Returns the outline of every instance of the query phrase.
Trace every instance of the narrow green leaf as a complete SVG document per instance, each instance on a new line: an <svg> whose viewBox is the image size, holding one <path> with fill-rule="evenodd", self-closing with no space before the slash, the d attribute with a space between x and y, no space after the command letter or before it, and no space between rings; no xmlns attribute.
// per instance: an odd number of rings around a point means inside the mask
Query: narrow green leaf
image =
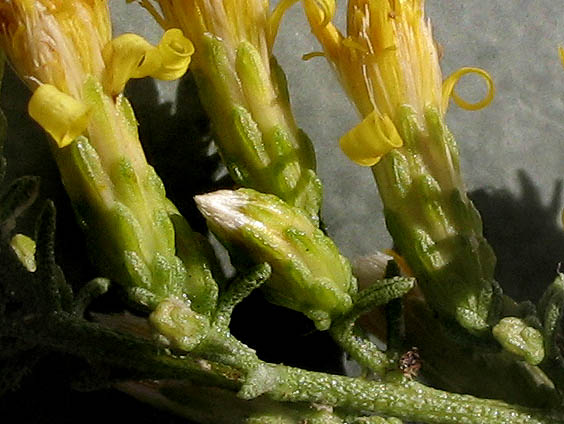
<svg viewBox="0 0 564 424"><path fill-rule="evenodd" d="M236 279L228 286L227 290L223 293L219 299L215 315L215 321L224 328L228 327L233 309L253 291L262 285L271 276L271 268L268 263L264 263L255 267L241 277Z"/></svg>
<svg viewBox="0 0 564 424"><path fill-rule="evenodd" d="M347 319L355 320L361 315L369 311L377 306L384 305L393 300L401 297L414 287L416 281L412 278L396 277L387 279L379 280L366 289L359 291L353 300L353 307L347 315Z"/></svg>

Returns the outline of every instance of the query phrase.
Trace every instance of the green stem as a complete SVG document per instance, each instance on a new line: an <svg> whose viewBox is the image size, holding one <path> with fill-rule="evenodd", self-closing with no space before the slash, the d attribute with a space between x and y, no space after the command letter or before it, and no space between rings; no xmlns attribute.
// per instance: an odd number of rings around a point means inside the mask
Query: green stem
<svg viewBox="0 0 564 424"><path fill-rule="evenodd" d="M255 368L261 362L256 355L255 351L247 346L231 335L229 331L220 327L212 326L207 336L202 342L192 353L210 360L216 362L228 365L247 372Z"/></svg>
<svg viewBox="0 0 564 424"><path fill-rule="evenodd" d="M450 393L430 388L394 372L388 374L385 381L372 381L308 371L290 367L265 363L256 358L253 351L232 337L216 331L208 341L208 347L202 349L209 357L212 343L218 359L229 359L235 367L188 355L181 357L171 355L168 351L148 340L114 332L97 324L78 319L65 312L58 312L45 316L28 317L26 323L3 328L3 334L41 343L57 350L77 355L91 361L99 362L132 370L143 378L186 380L206 386L213 386L237 392L239 396L247 399L262 394L273 401L314 403L344 409L348 411L366 412L397 417L406 420L445 424L495 424L500 423L525 424L552 424L561 423L564 417L503 402ZM249 361L236 360L242 357ZM222 349L225 355L219 355Z"/></svg>
<svg viewBox="0 0 564 424"><path fill-rule="evenodd" d="M244 400L236 396L233 392L215 387L196 385L186 381L172 380L138 382L132 381L117 383L116 388L144 402L159 408L171 411L178 415L202 424L231 424L236 423L257 424L301 424L305 423L318 424L343 424L341 420L329 410L315 407L307 404L285 404L263 397L251 400Z"/></svg>
<svg viewBox="0 0 564 424"><path fill-rule="evenodd" d="M500 424L504 423L521 424L538 424L561 423L564 417L554 415L538 410L512 405L499 401L476 398L468 395L453 394L427 387L420 383L401 377L394 376L385 382L377 382L301 370L295 368L278 366L279 384L267 394L274 400L298 402L313 402L342 408L353 409L393 416L410 421L419 421L431 424Z"/></svg>
<svg viewBox="0 0 564 424"><path fill-rule="evenodd" d="M263 383L261 387L265 397L275 401L315 403L334 407L398 417L407 420L446 424L491 424L495 423L530 424L549 424L562 422L563 417L541 411L491 400L481 399L466 395L453 394L430 388L392 372L384 382L378 382L308 371L280 365L269 364L253 358L252 364L260 368L260 377ZM66 313L56 313L49 316L26 322L26 326L13 327L10 335L37 341L61 351L77 355L84 358L134 370L148 378L169 378L228 389L246 397L240 390L258 376L243 376L247 371L190 356L174 357L152 342L143 339L116 333L99 325L74 318ZM225 349L231 349L232 343L225 343ZM252 390L245 393L250 396Z"/></svg>

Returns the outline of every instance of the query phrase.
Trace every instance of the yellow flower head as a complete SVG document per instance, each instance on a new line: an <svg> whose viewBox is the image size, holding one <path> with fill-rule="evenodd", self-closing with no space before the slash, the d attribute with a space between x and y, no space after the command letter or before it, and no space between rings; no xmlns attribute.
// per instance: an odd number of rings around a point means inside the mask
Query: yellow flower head
<svg viewBox="0 0 564 424"><path fill-rule="evenodd" d="M442 94L441 89L442 80L437 50L433 40L429 21L425 19L422 0L350 0L348 4L347 25L347 37L343 36L331 23L323 25L320 10L314 2L305 0L305 9L313 31L323 45L327 57L335 66L348 93L356 104L361 114L365 117L375 109L380 115L386 115L394 119L402 105L409 104L420 114L428 104L441 107Z"/></svg>
<svg viewBox="0 0 564 424"><path fill-rule="evenodd" d="M341 141L341 147L350 158L363 165L374 165L388 151L402 144L395 128L402 106L408 106L422 119L426 107L433 107L444 115L451 95L458 105L470 109L476 109L487 105L493 97L493 87L489 75L482 70L464 67L443 82L439 62L439 53L432 36L431 26L424 13L424 0L349 0L347 15L347 36L343 35L330 21L326 15L331 8L319 6L333 0L303 0L304 7L313 32L323 46L325 55L334 66L347 92L364 119L354 133L345 135ZM456 95L453 88L462 75L474 71L485 78L488 84L489 92L485 99L475 104L467 103ZM373 134L365 139L372 141L370 146L358 139L358 134Z"/></svg>
<svg viewBox="0 0 564 424"><path fill-rule="evenodd" d="M285 106L285 84L280 84L281 74L272 60L272 48L281 19L287 7L298 0L282 0L271 13L268 0L127 0L137 2L151 13L157 22L165 29L169 31L175 28L181 28L194 44L196 52L193 59L194 63L193 68L200 75L205 75L215 81L215 89L220 90L222 102L226 105L236 104L242 106L250 113L262 134L269 134L278 126L283 124L289 132L294 134L298 132L293 116Z"/></svg>
<svg viewBox="0 0 564 424"><path fill-rule="evenodd" d="M102 49L111 38L111 28L108 8L106 0L0 0L0 45L7 55L23 80L34 88L39 84L51 84L61 91L79 99L85 76L89 74L100 77L104 68Z"/></svg>
<svg viewBox="0 0 564 424"><path fill-rule="evenodd" d="M81 101L83 85L89 74L100 79L105 67L102 52L103 47L111 40L111 28L108 8L105 0L0 0L0 45L7 55L21 78L35 91L28 107L29 114L49 133L60 147L66 146L85 131L89 121L89 110Z"/></svg>
<svg viewBox="0 0 564 424"><path fill-rule="evenodd" d="M194 47L179 30L167 31L158 46L153 46L140 37L132 34L125 34L112 41L110 17L107 0L0 0L0 46L6 53L22 79L35 91L28 107L29 113L53 138L61 148L66 146L85 131L89 124L89 109L83 102L83 90L86 80L92 79L103 84L105 93L114 97L122 92L126 82L131 78L154 76L161 79L173 79L185 74Z"/></svg>

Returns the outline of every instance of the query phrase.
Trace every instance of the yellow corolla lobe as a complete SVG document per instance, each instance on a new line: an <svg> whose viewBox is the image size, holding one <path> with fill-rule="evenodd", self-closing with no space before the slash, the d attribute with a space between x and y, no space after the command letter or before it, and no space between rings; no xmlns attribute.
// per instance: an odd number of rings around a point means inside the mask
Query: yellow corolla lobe
<svg viewBox="0 0 564 424"><path fill-rule="evenodd" d="M28 112L30 116L50 134L60 149L67 146L87 129L89 122L89 110L85 104L69 95L62 92L54 86L49 84L41 84L34 92L28 106Z"/></svg>
<svg viewBox="0 0 564 424"><path fill-rule="evenodd" d="M402 146L403 142L395 126L391 120L387 115L380 115L373 111L356 126L343 136L340 140L340 146L344 153L352 160L362 166L372 166L379 162L381 158L391 150Z"/></svg>
<svg viewBox="0 0 564 424"><path fill-rule="evenodd" d="M132 78L141 78L149 76L164 80L173 80L181 77L188 69L194 49L192 44L179 29L171 29L166 31L158 45L154 46L138 35L129 33L120 35L105 46L103 54L106 65L103 82L105 90L110 94L115 95L122 92L128 80Z"/></svg>

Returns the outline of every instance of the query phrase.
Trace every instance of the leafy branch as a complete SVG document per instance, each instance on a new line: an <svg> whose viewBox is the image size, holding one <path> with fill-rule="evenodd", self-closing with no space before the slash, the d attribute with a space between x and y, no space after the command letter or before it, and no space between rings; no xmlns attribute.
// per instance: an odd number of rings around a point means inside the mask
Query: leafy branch
<svg viewBox="0 0 564 424"><path fill-rule="evenodd" d="M515 423L559 423L560 416L494 401L480 399L438 391L406 378L398 371L388 372L384 380L379 382L312 372L290 367L262 362L245 347L246 355L232 347L238 344L226 334L228 321L233 307L265 279L269 271L268 265L261 266L245 277L234 282L220 300L216 317L218 326L196 350L189 354L175 354L152 340L111 330L101 325L87 321L78 311L84 311L84 299L89 299L107 288L107 280L95 280L87 284L76 296L72 296L70 288L60 277L60 271L54 260L54 207L48 202L38 220L37 241L38 267L32 283L33 287L24 301L25 317L3 322L2 336L16 339L23 344L32 344L82 357L90 361L108 366L128 369L137 378L156 380L184 380L207 387L213 386L236 394L243 399L253 399L260 395L274 401L325 405L335 409L338 416L361 417L368 412L398 417L405 420L420 420L432 423L472 423L503 422L510 419ZM351 311L336 328L349 325L352 319L371 305L399 296L412 284L409 280L395 279L361 296ZM128 387L126 383L117 383L117 387ZM44 298L38 305L37 296ZM365 356L367 351L360 350Z"/></svg>

